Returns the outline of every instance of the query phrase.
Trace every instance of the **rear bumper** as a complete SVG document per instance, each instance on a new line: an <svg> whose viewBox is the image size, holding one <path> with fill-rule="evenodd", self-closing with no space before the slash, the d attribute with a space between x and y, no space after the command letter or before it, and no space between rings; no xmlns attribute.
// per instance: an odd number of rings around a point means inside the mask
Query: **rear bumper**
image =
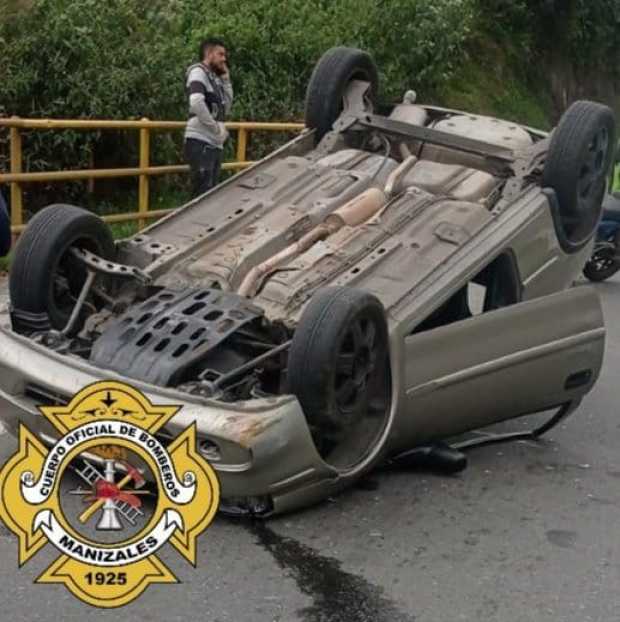
<svg viewBox="0 0 620 622"><path fill-rule="evenodd" d="M231 404L199 399L174 391L136 382L132 385L144 392L153 403L181 405L182 409L161 431L164 438L175 437L189 425L196 422L199 448L217 472L222 490L222 497L242 503L249 498L267 498L275 513L290 510L319 500L339 487L338 472L323 462L316 449L300 405L292 395ZM111 372L103 373L79 359L60 355L0 327L0 417L9 431L16 435L21 422L48 443L52 442L56 432L38 410L38 406L57 402L63 403L87 385L104 380L127 380Z"/></svg>

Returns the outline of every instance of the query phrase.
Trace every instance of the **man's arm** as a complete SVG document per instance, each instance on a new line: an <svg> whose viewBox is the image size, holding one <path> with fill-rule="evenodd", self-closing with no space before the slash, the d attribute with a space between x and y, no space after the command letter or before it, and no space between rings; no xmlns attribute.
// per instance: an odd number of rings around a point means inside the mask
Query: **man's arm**
<svg viewBox="0 0 620 622"><path fill-rule="evenodd" d="M232 107L233 99L233 89L229 74L228 72L221 77L223 88L223 104L225 109L225 113L229 114Z"/></svg>

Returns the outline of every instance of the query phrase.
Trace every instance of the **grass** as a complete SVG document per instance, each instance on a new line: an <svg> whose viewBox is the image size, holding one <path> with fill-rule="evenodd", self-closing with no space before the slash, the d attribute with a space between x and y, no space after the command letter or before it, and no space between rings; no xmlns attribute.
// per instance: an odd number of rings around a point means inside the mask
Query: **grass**
<svg viewBox="0 0 620 622"><path fill-rule="evenodd" d="M444 105L455 108L502 118L544 130L551 129L551 94L546 84L533 85L528 83L522 74L522 69L511 62L508 52L489 41L484 41L476 46L463 61L453 78L437 92L437 97Z"/></svg>
<svg viewBox="0 0 620 622"><path fill-rule="evenodd" d="M155 197L153 197L149 207L151 211L160 210L174 209L181 206L189 200L189 195L186 189L180 189L170 186L166 186L159 191ZM137 196L133 193L126 194L123 201L105 202L94 205L91 209L101 215L129 212L135 212L137 209ZM112 223L110 226L114 239L121 239L135 235L138 231L138 221L126 221L128 222ZM147 224L155 222L153 219L148 219Z"/></svg>
<svg viewBox="0 0 620 622"><path fill-rule="evenodd" d="M115 199L110 199L98 201L92 199L85 202L85 206L90 210L102 216L111 214L137 212L137 195L133 191ZM150 210L161 210L178 208L190 199L186 190L169 186L161 189L152 199L150 206ZM138 221L129 221L124 222L112 223L109 226L115 240L123 239L138 233ZM0 257L0 273L9 271L13 250L6 257ZM147 224L154 223L154 219L148 219Z"/></svg>
<svg viewBox="0 0 620 622"><path fill-rule="evenodd" d="M4 257L0 257L0 273L9 271L8 270L11 262L12 250L8 255Z"/></svg>
<svg viewBox="0 0 620 622"><path fill-rule="evenodd" d="M111 223L109 226L113 236L115 240L123 239L135 235L138 231L138 225L137 221L129 221L127 222L115 223Z"/></svg>
<svg viewBox="0 0 620 622"><path fill-rule="evenodd" d="M138 224L137 221L134 222L111 223L109 226L115 240L126 238L131 236L138 232ZM0 273L8 272L10 267L13 253L13 249L6 257L0 257Z"/></svg>

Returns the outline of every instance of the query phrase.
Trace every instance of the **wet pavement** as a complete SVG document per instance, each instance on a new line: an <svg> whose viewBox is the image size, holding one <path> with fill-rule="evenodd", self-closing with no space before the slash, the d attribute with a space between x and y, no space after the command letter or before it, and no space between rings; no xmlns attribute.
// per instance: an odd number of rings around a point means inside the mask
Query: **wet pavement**
<svg viewBox="0 0 620 622"><path fill-rule="evenodd" d="M450 622L461 620L516 622L609 622L620 618L620 403L617 385L620 366L620 276L599 286L609 327L604 375L576 413L542 443L523 443L479 449L469 453L469 468L457 476L441 477L423 473L383 471L336 498L308 510L262 523L219 519L199 540L198 569L194 569L169 548L161 556L182 582L178 585L150 587L140 600L121 611L102 612L77 602L63 587L33 585L33 581L57 555L49 545L19 570L15 538L0 526L0 621L85 621L118 618L143 621L270 622ZM0 462L15 451L15 441L0 433Z"/></svg>

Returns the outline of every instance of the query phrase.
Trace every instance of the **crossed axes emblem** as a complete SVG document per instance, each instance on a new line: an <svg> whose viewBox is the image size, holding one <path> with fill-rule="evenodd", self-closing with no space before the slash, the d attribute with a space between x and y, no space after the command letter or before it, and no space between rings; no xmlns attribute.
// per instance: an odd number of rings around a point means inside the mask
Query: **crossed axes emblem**
<svg viewBox="0 0 620 622"><path fill-rule="evenodd" d="M101 516L95 529L103 531L120 530L124 528L118 517L119 512L130 524L135 525L137 517L144 514L141 509L142 502L139 496L153 494L142 489L146 483L142 471L124 460L105 459L105 468L103 476L92 464L86 461L83 469L75 468L76 473L91 486L91 490L84 490L80 488L70 491L69 494L84 496L84 502L92 504L77 519L84 524L101 509ZM116 463L120 463L124 467L126 474L117 484L115 481ZM133 481L133 488L129 491L125 487Z"/></svg>

